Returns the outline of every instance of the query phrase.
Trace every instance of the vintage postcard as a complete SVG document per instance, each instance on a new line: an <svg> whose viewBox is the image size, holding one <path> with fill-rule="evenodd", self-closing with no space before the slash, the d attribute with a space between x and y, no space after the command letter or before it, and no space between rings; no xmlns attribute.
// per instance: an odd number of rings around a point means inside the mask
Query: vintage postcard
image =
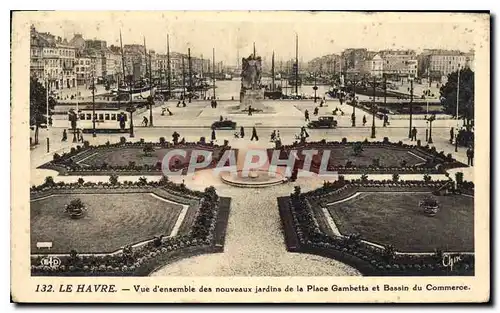
<svg viewBox="0 0 500 313"><path fill-rule="evenodd" d="M487 302L490 298L490 172L490 13L332 12L92 11L19 11L12 14L12 123L12 228L11 293L14 302L181 302L185 303L272 302L365 303L398 302Z"/></svg>

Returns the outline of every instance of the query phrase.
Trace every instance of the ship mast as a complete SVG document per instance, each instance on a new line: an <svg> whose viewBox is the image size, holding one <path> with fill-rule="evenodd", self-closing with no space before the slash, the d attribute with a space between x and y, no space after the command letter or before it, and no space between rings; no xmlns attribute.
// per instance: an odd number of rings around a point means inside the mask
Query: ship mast
<svg viewBox="0 0 500 313"><path fill-rule="evenodd" d="M170 60L169 41L169 34L167 34L167 77L168 83L167 81L168 87L168 98L172 97L171 96L171 67Z"/></svg>
<svg viewBox="0 0 500 313"><path fill-rule="evenodd" d="M298 76L299 71L298 66L299 66L298 61L298 34L296 34L296 59L295 76L295 94L298 95Z"/></svg>
<svg viewBox="0 0 500 313"><path fill-rule="evenodd" d="M213 94L214 100L216 100L215 87L215 48L213 48L213 82L212 80L213 84Z"/></svg>
<svg viewBox="0 0 500 313"><path fill-rule="evenodd" d="M272 80L272 90L274 93L275 89L275 62L274 64L275 59L274 59L275 57L274 52L273 50L272 59L272 66L271 70Z"/></svg>

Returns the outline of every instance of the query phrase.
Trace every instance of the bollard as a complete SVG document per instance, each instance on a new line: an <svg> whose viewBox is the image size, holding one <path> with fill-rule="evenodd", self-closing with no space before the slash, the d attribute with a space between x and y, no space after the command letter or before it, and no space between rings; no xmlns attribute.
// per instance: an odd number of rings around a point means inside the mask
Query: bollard
<svg viewBox="0 0 500 313"><path fill-rule="evenodd" d="M49 138L46 138L47 142L47 153L51 152L50 151L50 143Z"/></svg>

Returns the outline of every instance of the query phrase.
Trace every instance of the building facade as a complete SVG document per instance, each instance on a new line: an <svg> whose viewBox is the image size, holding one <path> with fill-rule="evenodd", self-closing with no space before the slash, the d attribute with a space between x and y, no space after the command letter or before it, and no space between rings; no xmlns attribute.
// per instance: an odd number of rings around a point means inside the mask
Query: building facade
<svg viewBox="0 0 500 313"><path fill-rule="evenodd" d="M385 74L391 76L395 79L398 79L411 77L415 78L418 74L418 62L415 50L383 50L378 52L383 60L383 70Z"/></svg>
<svg viewBox="0 0 500 313"><path fill-rule="evenodd" d="M427 49L423 51L419 58L419 65L418 65L422 72L422 77L432 76L432 78L437 79L440 77L446 77L451 73L456 71L460 68L469 68L474 69L474 52L470 51L467 53L456 50Z"/></svg>

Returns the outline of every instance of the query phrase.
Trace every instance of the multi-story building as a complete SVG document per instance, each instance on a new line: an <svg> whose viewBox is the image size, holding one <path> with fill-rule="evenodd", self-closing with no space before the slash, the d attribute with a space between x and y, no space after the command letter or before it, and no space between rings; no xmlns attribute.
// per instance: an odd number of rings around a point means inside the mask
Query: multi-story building
<svg viewBox="0 0 500 313"><path fill-rule="evenodd" d="M75 60L75 48L71 46L64 40L49 33L45 33L37 32L33 25L30 32L30 75L36 78L42 82L44 86L47 86L51 89L58 89L75 87L76 82L76 78L74 74L73 67Z"/></svg>
<svg viewBox="0 0 500 313"><path fill-rule="evenodd" d="M373 52L371 51L367 53L363 68L362 73L365 74L372 76L380 77L383 75L384 71L384 61L378 52Z"/></svg>
<svg viewBox="0 0 500 313"><path fill-rule="evenodd" d="M76 86L76 76L74 70L75 61L76 57L76 49L68 44L66 40L61 43L56 44L59 54L59 59L61 70L60 68L61 74L60 81L59 85L61 89L64 88L71 88Z"/></svg>
<svg viewBox="0 0 500 313"><path fill-rule="evenodd" d="M362 72L364 68L364 62L367 56L368 50L364 48L359 49L355 48L345 49L342 53L341 57L342 67L342 71Z"/></svg>
<svg viewBox="0 0 500 313"><path fill-rule="evenodd" d="M474 67L474 52L470 51L466 53L457 50L427 49L426 48L419 57L419 64L418 64L422 77L428 77L433 80L438 80L448 76L449 74L458 70L458 69L467 67L473 69Z"/></svg>
<svg viewBox="0 0 500 313"><path fill-rule="evenodd" d="M126 75L132 75L134 80L136 81L141 79L145 76L146 72L146 57L143 45L135 44L128 44L123 46L124 56Z"/></svg>
<svg viewBox="0 0 500 313"><path fill-rule="evenodd" d="M93 72L92 66L93 66L92 62L92 58L88 55L84 54L78 54L75 63L74 71L75 71L77 82L79 86L86 85L84 86L89 86L92 82L92 76Z"/></svg>
<svg viewBox="0 0 500 313"><path fill-rule="evenodd" d="M321 57L315 58L313 60L309 61L307 67L310 72L323 73L332 74L339 73L341 68L341 57L335 53L330 55L326 55Z"/></svg>
<svg viewBox="0 0 500 313"><path fill-rule="evenodd" d="M416 77L418 73L418 61L414 50L383 50L378 52L383 60L383 72L394 79L399 79L411 77Z"/></svg>

